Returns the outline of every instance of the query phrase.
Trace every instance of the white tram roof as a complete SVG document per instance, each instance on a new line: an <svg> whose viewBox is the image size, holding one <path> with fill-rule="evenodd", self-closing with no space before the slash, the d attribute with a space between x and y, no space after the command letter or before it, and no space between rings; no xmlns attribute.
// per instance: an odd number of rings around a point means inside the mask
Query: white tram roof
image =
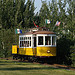
<svg viewBox="0 0 75 75"><path fill-rule="evenodd" d="M41 28L37 27L39 28L33 28L31 29L27 32L21 34L19 35L24 35L37 34L56 34L53 32L48 30L48 29L40 27Z"/></svg>

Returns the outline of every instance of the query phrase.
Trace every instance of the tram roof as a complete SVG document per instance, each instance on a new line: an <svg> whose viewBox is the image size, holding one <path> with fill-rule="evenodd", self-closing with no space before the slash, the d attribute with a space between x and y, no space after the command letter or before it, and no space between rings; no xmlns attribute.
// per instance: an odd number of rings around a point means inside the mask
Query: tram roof
<svg viewBox="0 0 75 75"><path fill-rule="evenodd" d="M30 31L32 32L27 32L19 35L25 35L36 34L56 34L54 32L48 31Z"/></svg>
<svg viewBox="0 0 75 75"><path fill-rule="evenodd" d="M55 34L55 33L51 31L50 32L48 28L44 27L40 27L36 28L32 28L28 31L24 33L20 34L21 35L25 35L38 34Z"/></svg>
<svg viewBox="0 0 75 75"><path fill-rule="evenodd" d="M56 34L54 32L48 31L37 31L32 34Z"/></svg>

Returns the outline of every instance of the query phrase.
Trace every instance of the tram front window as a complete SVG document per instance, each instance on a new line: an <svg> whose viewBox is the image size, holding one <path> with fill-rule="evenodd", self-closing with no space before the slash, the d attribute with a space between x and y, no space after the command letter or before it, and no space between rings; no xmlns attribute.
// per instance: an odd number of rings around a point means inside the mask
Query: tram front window
<svg viewBox="0 0 75 75"><path fill-rule="evenodd" d="M39 36L38 39L38 45L43 45L43 36Z"/></svg>
<svg viewBox="0 0 75 75"><path fill-rule="evenodd" d="M45 36L45 45L51 45L51 36Z"/></svg>
<svg viewBox="0 0 75 75"><path fill-rule="evenodd" d="M56 42L55 37L55 36L52 36L52 45L55 45L55 40Z"/></svg>

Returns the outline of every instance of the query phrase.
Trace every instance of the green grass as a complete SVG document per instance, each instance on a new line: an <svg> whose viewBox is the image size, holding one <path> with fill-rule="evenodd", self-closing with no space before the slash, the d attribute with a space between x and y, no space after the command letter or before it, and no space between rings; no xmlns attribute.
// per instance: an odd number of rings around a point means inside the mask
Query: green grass
<svg viewBox="0 0 75 75"><path fill-rule="evenodd" d="M74 71L63 69L54 68L50 66L46 65L38 64L28 63L24 62L20 62L9 60L0 60L0 75L75 75L75 71Z"/></svg>

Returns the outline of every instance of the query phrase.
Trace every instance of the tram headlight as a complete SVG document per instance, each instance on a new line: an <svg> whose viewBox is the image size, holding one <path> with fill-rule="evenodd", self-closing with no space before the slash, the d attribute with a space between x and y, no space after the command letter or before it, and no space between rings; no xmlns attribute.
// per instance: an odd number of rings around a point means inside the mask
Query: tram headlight
<svg viewBox="0 0 75 75"><path fill-rule="evenodd" d="M50 50L47 50L47 53L50 53Z"/></svg>

